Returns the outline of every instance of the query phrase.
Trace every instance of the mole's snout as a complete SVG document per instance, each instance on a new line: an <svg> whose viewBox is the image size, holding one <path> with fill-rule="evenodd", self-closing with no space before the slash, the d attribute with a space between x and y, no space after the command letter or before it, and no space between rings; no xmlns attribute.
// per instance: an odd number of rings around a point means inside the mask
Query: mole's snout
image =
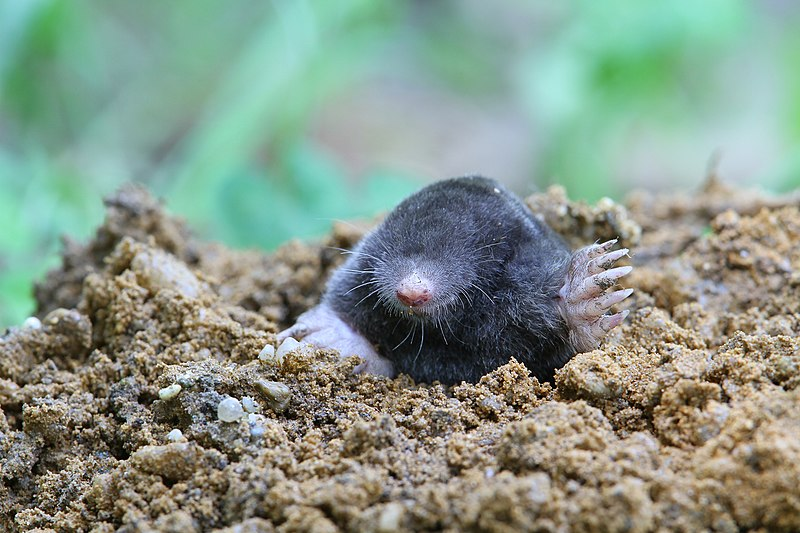
<svg viewBox="0 0 800 533"><path fill-rule="evenodd" d="M422 305L430 300L432 296L428 281L420 276L416 273L413 273L401 280L396 289L396 295L399 301L406 306L417 307Z"/></svg>

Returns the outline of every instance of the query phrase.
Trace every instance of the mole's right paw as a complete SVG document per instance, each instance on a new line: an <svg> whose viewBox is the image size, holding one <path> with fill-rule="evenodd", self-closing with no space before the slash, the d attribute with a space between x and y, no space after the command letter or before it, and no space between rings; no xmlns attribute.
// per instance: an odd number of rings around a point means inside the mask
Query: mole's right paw
<svg viewBox="0 0 800 533"><path fill-rule="evenodd" d="M366 373L382 375L390 377L396 376L396 372L392 363L378 354L370 342L342 320L338 315L325 304L321 304L300 315L294 325L278 333L277 340L279 344L286 338L291 337L320 348L329 348L337 350L343 358L355 355L360 357L365 361L355 368L355 373Z"/></svg>
<svg viewBox="0 0 800 533"><path fill-rule="evenodd" d="M614 239L605 243L590 245L575 252L572 256L564 284L559 292L561 312L569 328L570 341L578 352L588 351L596 348L606 333L621 323L628 314L627 310L611 315L605 313L613 306L632 294L633 289L623 289L608 293L606 291L617 283L618 279L631 272L632 266L613 267L614 263L628 253L627 248L611 251L618 239Z"/></svg>

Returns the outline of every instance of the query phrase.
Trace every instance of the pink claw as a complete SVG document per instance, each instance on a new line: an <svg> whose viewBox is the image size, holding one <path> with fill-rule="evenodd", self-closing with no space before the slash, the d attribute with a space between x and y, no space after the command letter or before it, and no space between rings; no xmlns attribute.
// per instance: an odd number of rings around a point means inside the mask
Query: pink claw
<svg viewBox="0 0 800 533"><path fill-rule="evenodd" d="M618 239L613 239L603 243L591 245L581 250L585 250L589 258L592 259L598 257L607 252L617 243Z"/></svg>
<svg viewBox="0 0 800 533"><path fill-rule="evenodd" d="M588 269L592 274L596 274L608 269L618 260L628 254L629 250L626 248L621 248L623 249L616 250L597 257L591 260L588 264Z"/></svg>

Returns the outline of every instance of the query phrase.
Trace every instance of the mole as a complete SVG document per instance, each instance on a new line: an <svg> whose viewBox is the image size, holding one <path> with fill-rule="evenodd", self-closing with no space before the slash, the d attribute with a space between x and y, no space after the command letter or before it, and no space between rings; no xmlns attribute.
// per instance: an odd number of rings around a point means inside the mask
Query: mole
<svg viewBox="0 0 800 533"><path fill-rule="evenodd" d="M555 372L577 353L595 349L608 331L622 323L629 311L610 313L609 309L632 294L632 289L611 290L620 278L632 271L630 266L613 266L629 251L624 248L614 250L616 239L571 251L567 244L518 198L498 182L478 175L435 182L405 199L349 252L349 258L331 275L319 305L300 315L294 325L278 334L279 343L289 336L318 347L336 349L344 357L356 355L364 360L354 371L391 376L404 372L418 382L476 383L482 376L516 357L541 381L552 381Z"/></svg>

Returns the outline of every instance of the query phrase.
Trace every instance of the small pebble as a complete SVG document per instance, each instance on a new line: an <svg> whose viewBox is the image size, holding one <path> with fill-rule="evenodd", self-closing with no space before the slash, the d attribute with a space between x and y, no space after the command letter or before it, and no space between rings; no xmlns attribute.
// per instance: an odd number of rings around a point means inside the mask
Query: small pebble
<svg viewBox="0 0 800 533"><path fill-rule="evenodd" d="M167 400L171 399L175 397L180 393L182 389L181 385L177 383L174 383L170 385L159 390L158 395L161 400Z"/></svg>
<svg viewBox="0 0 800 533"><path fill-rule="evenodd" d="M551 499L551 484L550 479L547 474L540 472L533 474L530 478L531 485L528 495L531 501L539 505L542 505Z"/></svg>
<svg viewBox="0 0 800 533"><path fill-rule="evenodd" d="M397 502L391 502L386 504L378 519L377 531L382 533L398 531L401 525L401 521L404 514L405 510L402 504Z"/></svg>
<svg viewBox="0 0 800 533"><path fill-rule="evenodd" d="M256 412L258 406L254 399L246 396L242 398L241 402L243 407L246 412L251 413Z"/></svg>
<svg viewBox="0 0 800 533"><path fill-rule="evenodd" d="M169 253L159 249L143 249L134 256L130 264L131 268L136 274L141 285L154 293L164 289L175 291L189 298L196 298L209 291L207 285L198 279L188 266Z"/></svg>
<svg viewBox="0 0 800 533"><path fill-rule="evenodd" d="M295 339L291 337L287 337L280 345L277 350L277 360L282 361L288 353L293 351L302 346L300 342Z"/></svg>
<svg viewBox="0 0 800 533"><path fill-rule="evenodd" d="M596 203L598 209L602 211L606 211L614 207L615 203L611 198L607 197L603 197Z"/></svg>
<svg viewBox="0 0 800 533"><path fill-rule="evenodd" d="M503 404L494 396L490 396L485 398L481 401L481 405L486 408L493 411L499 411L503 409Z"/></svg>
<svg viewBox="0 0 800 533"><path fill-rule="evenodd" d="M262 437L265 433L265 429L262 423L263 417L259 415L252 413L248 415L248 422L250 426L250 433L251 437L257 439Z"/></svg>
<svg viewBox="0 0 800 533"><path fill-rule="evenodd" d="M244 416L244 412L241 402L235 398L227 397L218 404L217 413L218 419L224 422L235 422Z"/></svg>
<svg viewBox="0 0 800 533"><path fill-rule="evenodd" d="M169 441L176 442L183 440L184 438L183 434L181 430L177 428L175 428L168 433L166 437Z"/></svg>
<svg viewBox="0 0 800 533"><path fill-rule="evenodd" d="M24 321L22 325L23 328L34 329L41 329L42 325L40 320L36 316L31 316Z"/></svg>
<svg viewBox="0 0 800 533"><path fill-rule="evenodd" d="M258 380L256 385L261 392L264 393L271 408L277 412L283 411L288 405L291 398L291 389L286 385L279 382L263 380Z"/></svg>
<svg viewBox="0 0 800 533"><path fill-rule="evenodd" d="M258 355L258 359L262 361L271 361L275 359L275 347L271 344L266 344Z"/></svg>

